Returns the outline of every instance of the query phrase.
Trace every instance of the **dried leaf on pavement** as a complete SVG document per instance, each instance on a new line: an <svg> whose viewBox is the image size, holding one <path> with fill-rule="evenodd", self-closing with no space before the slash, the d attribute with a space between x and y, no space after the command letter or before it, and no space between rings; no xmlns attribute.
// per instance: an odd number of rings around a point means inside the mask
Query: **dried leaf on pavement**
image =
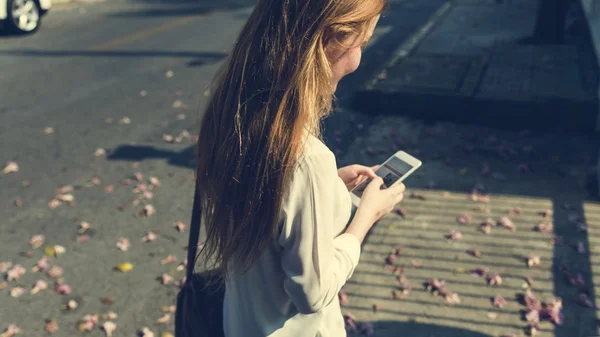
<svg viewBox="0 0 600 337"><path fill-rule="evenodd" d="M8 161L2 171L3 174L14 173L19 171L19 166L16 162L12 161Z"/></svg>
<svg viewBox="0 0 600 337"><path fill-rule="evenodd" d="M123 273L125 273L131 271L134 267L135 266L131 263L128 262L125 262L118 264L116 267L117 270Z"/></svg>

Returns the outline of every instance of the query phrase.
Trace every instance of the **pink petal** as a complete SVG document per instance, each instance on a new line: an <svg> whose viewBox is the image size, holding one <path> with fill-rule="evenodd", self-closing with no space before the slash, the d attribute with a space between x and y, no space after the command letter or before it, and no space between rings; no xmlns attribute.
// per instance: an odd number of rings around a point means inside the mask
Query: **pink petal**
<svg viewBox="0 0 600 337"><path fill-rule="evenodd" d="M502 296L498 295L496 295L493 299L493 305L498 308L503 308L506 302L504 298Z"/></svg>
<svg viewBox="0 0 600 337"><path fill-rule="evenodd" d="M471 222L472 218L470 215L466 214L464 215L462 215L457 218L457 222L461 224L466 224Z"/></svg>
<svg viewBox="0 0 600 337"><path fill-rule="evenodd" d="M68 285L63 283L63 284L58 285L55 289L59 294L65 295L69 295L71 292L71 287Z"/></svg>

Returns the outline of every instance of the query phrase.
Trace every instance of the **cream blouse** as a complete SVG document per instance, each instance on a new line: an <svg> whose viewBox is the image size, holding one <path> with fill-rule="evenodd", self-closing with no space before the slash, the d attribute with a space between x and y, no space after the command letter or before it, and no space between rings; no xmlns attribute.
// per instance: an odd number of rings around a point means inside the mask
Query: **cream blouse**
<svg viewBox="0 0 600 337"><path fill-rule="evenodd" d="M338 176L335 157L328 147L314 136L308 136L304 154L299 164L284 200L279 223L280 232L273 239L270 245L252 268L244 275L233 273L226 284L223 325L226 337L346 337L346 333L337 293L351 276L359 261L361 245L355 236L343 233L351 215L351 200L345 185Z"/></svg>

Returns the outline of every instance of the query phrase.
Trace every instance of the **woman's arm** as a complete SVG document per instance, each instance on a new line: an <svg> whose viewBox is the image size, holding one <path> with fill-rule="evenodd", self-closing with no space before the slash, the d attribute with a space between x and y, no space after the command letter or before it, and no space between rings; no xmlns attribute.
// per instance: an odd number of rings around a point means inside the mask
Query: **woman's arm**
<svg viewBox="0 0 600 337"><path fill-rule="evenodd" d="M334 212L335 198L343 197L336 194L339 190L335 159L330 152L307 157L295 175L283 208L284 222L279 241L282 248L282 265L286 275L284 288L300 313L308 314L317 312L337 299L339 291L350 277L359 261L360 253L360 239L350 233L344 233L334 238Z"/></svg>

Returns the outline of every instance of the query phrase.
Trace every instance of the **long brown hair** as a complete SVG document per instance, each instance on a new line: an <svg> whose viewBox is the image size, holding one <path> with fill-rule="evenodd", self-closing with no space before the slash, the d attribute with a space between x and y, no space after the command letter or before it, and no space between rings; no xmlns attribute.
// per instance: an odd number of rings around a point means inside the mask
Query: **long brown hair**
<svg viewBox="0 0 600 337"><path fill-rule="evenodd" d="M243 267L244 272L260 257L275 233L285 192L302 150L302 141L305 130L320 138L320 121L331 112L333 95L330 66L324 50L324 41L342 43L349 38L363 33L368 25L387 5L387 0L259 0L243 29L220 73L215 79L199 134L197 168L199 193L204 216L203 220L206 230L206 240L201 252L205 261L222 268L226 279L231 267Z"/></svg>

